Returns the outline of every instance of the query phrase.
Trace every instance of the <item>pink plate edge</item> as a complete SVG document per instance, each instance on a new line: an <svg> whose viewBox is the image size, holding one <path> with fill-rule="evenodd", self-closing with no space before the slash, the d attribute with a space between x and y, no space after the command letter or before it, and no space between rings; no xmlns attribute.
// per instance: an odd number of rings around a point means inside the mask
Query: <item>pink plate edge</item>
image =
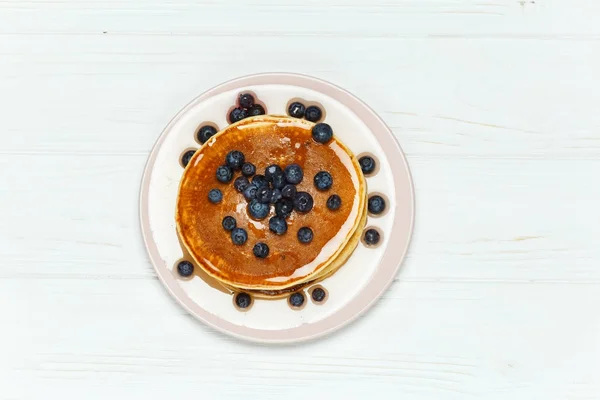
<svg viewBox="0 0 600 400"><path fill-rule="evenodd" d="M143 172L140 191L139 213L141 230L145 246L157 276L177 302L192 315L206 324L223 333L245 340L264 343L287 343L311 340L323 336L341 328L355 320L368 310L381 296L394 280L408 250L414 226L414 188L408 164L397 140L387 125L370 107L355 96L340 87L326 81L307 75L292 73L262 73L239 77L220 84L208 90L194 99L178 112L163 130L151 151ZM281 330L262 330L236 325L208 312L191 300L179 286L161 258L152 237L148 212L148 197L152 171L160 146L175 123L192 107L210 97L229 90L255 85L267 84L279 84L303 87L323 93L339 101L353 111L371 130L383 148L394 175L396 202L395 218L388 243L393 245L386 248L378 269L371 279L353 299L337 312L318 322Z"/></svg>

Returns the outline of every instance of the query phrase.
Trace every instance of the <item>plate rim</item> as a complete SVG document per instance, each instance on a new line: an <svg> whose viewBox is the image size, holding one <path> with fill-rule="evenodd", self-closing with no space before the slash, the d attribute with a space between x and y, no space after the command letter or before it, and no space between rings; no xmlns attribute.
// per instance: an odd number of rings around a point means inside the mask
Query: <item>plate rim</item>
<svg viewBox="0 0 600 400"><path fill-rule="evenodd" d="M384 121L370 106L348 91L330 82L309 75L285 72L269 72L241 76L225 81L205 91L190 101L175 114L162 131L153 146L144 167L139 194L139 216L141 233L146 250L154 270L163 285L174 299L191 315L219 332L241 339L261 343L292 343L317 339L338 330L359 318L378 301L392 283L404 261L410 245L414 229L415 209L414 185L409 165L397 139ZM171 273L162 267L164 263L152 238L148 205L149 187L155 162L161 145L175 124L193 107L206 99L223 92L243 87L273 84L297 86L317 91L335 99L353 111L369 128L381 146L391 166L394 184L394 190L397 200L401 194L408 194L408 202L401 205L397 201L393 225L388 244L374 274L347 304L332 314L316 322L303 324L292 328L273 330L251 328L235 324L209 312L193 301L177 284ZM397 218L403 214L407 217L408 227L403 233L399 231ZM409 193L405 193L406 188L400 189L398 178L399 172L405 172ZM394 238L402 239L402 246L389 247ZM400 156L397 160L389 156L396 151ZM395 171L394 166L402 166L402 171ZM379 125L373 130L372 124Z"/></svg>

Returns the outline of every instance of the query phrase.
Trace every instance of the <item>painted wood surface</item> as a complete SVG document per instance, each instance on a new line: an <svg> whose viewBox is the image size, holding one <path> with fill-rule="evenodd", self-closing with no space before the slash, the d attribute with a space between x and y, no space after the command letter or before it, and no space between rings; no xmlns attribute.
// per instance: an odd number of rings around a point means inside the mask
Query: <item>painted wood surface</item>
<svg viewBox="0 0 600 400"><path fill-rule="evenodd" d="M189 0L53 1L0 0L0 193L0 399L210 398L239 399L292 397L411 399L600 399L600 184L600 79L600 3L590 0L446 0L306 1L302 2ZM316 342L293 346L257 346L230 339L197 323L171 300L154 275L140 239L137 210L139 182L146 157L162 128L183 105L210 86L240 75L269 71L301 72L329 80L353 92L374 108L393 129L408 157L416 187L417 215L412 247L396 282L371 312L341 332Z"/></svg>

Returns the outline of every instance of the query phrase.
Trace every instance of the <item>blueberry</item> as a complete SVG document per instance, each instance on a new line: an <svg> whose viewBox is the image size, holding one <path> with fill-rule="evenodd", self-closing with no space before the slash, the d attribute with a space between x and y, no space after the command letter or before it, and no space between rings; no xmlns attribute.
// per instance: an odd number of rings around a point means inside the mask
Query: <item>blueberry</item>
<svg viewBox="0 0 600 400"><path fill-rule="evenodd" d="M187 261L180 261L177 266L177 270L180 276L185 277L190 277L193 273L194 269L194 265L191 262Z"/></svg>
<svg viewBox="0 0 600 400"><path fill-rule="evenodd" d="M359 159L359 164L364 175L369 175L373 173L376 167L376 163L374 159L372 157L368 156L364 156Z"/></svg>
<svg viewBox="0 0 600 400"><path fill-rule="evenodd" d="M251 305L252 301L251 297L249 294L245 293L238 293L235 297L235 303L240 309L244 309L249 307Z"/></svg>
<svg viewBox="0 0 600 400"><path fill-rule="evenodd" d="M295 210L302 213L306 213L310 211L313 207L314 202L312 197L309 193L305 192L298 192L295 197L293 202Z"/></svg>
<svg viewBox="0 0 600 400"><path fill-rule="evenodd" d="M253 106L255 100L253 95L249 93L241 93L238 97L238 102L240 106L247 109Z"/></svg>
<svg viewBox="0 0 600 400"><path fill-rule="evenodd" d="M377 215L382 213L385 209L386 207L386 203L384 199L382 197L378 195L373 195L375 196L371 196L368 200L368 211L373 214Z"/></svg>
<svg viewBox="0 0 600 400"><path fill-rule="evenodd" d="M257 185L251 184L244 190L243 194L246 200L249 201L255 199L258 189Z"/></svg>
<svg viewBox="0 0 600 400"><path fill-rule="evenodd" d="M231 231L235 228L237 224L235 218L231 216L227 216L223 218L222 222L222 226L225 230L230 231Z"/></svg>
<svg viewBox="0 0 600 400"><path fill-rule="evenodd" d="M246 162L242 165L242 174L247 177L249 177L253 176L256 172L256 168L252 163Z"/></svg>
<svg viewBox="0 0 600 400"><path fill-rule="evenodd" d="M231 232L231 238L232 242L236 245L241 245L245 244L248 238L247 232L243 228L235 227Z"/></svg>
<svg viewBox="0 0 600 400"><path fill-rule="evenodd" d="M376 245L380 240L380 236L379 232L375 229L370 229L366 230L364 234L364 240L367 245Z"/></svg>
<svg viewBox="0 0 600 400"><path fill-rule="evenodd" d="M274 174L275 175L282 172L282 168L277 165L273 164L274 165L269 165L265 170L265 177L269 183L273 181Z"/></svg>
<svg viewBox="0 0 600 400"><path fill-rule="evenodd" d="M211 203L216 204L221 202L223 198L223 194L222 194L221 190L214 188L208 192L208 198Z"/></svg>
<svg viewBox="0 0 600 400"><path fill-rule="evenodd" d="M282 197L290 199L294 198L297 192L296 186L292 184L287 184L289 185L285 185L281 191Z"/></svg>
<svg viewBox="0 0 600 400"><path fill-rule="evenodd" d="M243 153L242 152L237 150L234 150L229 152L226 156L225 161L227 165L228 166L234 170L240 170L245 161L245 157Z"/></svg>
<svg viewBox="0 0 600 400"><path fill-rule="evenodd" d="M259 187L268 186L268 182L264 175L257 174L252 178L252 182L255 186Z"/></svg>
<svg viewBox="0 0 600 400"><path fill-rule="evenodd" d="M269 252L269 248L267 244L266 243L258 242L253 248L253 253L256 257L261 258L265 258L268 256Z"/></svg>
<svg viewBox="0 0 600 400"><path fill-rule="evenodd" d="M325 290L319 287L313 289L311 295L312 295L312 299L316 302L321 302L325 299L326 295L326 294Z"/></svg>
<svg viewBox="0 0 600 400"><path fill-rule="evenodd" d="M248 213L253 219L257 220L261 220L267 217L269 213L270 209L269 205L264 203L259 202L256 198L250 201L247 208Z"/></svg>
<svg viewBox="0 0 600 400"><path fill-rule="evenodd" d="M305 108L304 104L303 104L299 102L292 102L288 108L288 115L295 118L302 118L304 117L306 108Z"/></svg>
<svg viewBox="0 0 600 400"><path fill-rule="evenodd" d="M294 205L292 200L284 198L281 199L275 203L275 211L276 215L283 218L287 218L290 215L294 208Z"/></svg>
<svg viewBox="0 0 600 400"><path fill-rule="evenodd" d="M274 189L271 191L270 202L272 204L274 204L282 198L282 193L280 189Z"/></svg>
<svg viewBox="0 0 600 400"><path fill-rule="evenodd" d="M264 186L264 187L259 188L256 195L256 198L259 202L267 204L270 203L271 195L272 195L272 191L268 186Z"/></svg>
<svg viewBox="0 0 600 400"><path fill-rule="evenodd" d="M273 188L278 189L282 189L286 184L286 180L283 172L278 172L273 175L272 180L272 184Z"/></svg>
<svg viewBox="0 0 600 400"><path fill-rule="evenodd" d="M314 122L318 122L321 118L322 116L322 112L320 108L316 106L313 105L306 108L305 117L308 121Z"/></svg>
<svg viewBox="0 0 600 400"><path fill-rule="evenodd" d="M235 107L237 108L232 109L229 115L229 120L232 124L242 120L248 117L248 111L240 107Z"/></svg>
<svg viewBox="0 0 600 400"><path fill-rule="evenodd" d="M269 219L269 228L270 230L278 235L282 235L286 233L287 231L287 223L284 218L277 216L275 216Z"/></svg>
<svg viewBox="0 0 600 400"><path fill-rule="evenodd" d="M233 172L230 167L226 166L227 165L222 165L217 168L216 173L217 180L222 183L230 183L233 178Z"/></svg>
<svg viewBox="0 0 600 400"><path fill-rule="evenodd" d="M323 191L330 189L333 183L333 179L330 173L329 173L325 171L320 171L315 175L314 180L314 184L318 190Z"/></svg>
<svg viewBox="0 0 600 400"><path fill-rule="evenodd" d="M310 243L313 239L313 232L310 228L306 227L303 227L298 230L297 235L298 240L302 243Z"/></svg>
<svg viewBox="0 0 600 400"><path fill-rule="evenodd" d="M254 104L254 105L249 108L248 107L248 112L249 116L257 116L266 114L264 107L259 104Z"/></svg>
<svg viewBox="0 0 600 400"><path fill-rule="evenodd" d="M329 197L326 203L328 209L333 211L338 210L341 206L341 199L338 195L334 194Z"/></svg>
<svg viewBox="0 0 600 400"><path fill-rule="evenodd" d="M244 176L240 176L234 180L234 187L238 192L242 193L247 189L250 184L248 179Z"/></svg>
<svg viewBox="0 0 600 400"><path fill-rule="evenodd" d="M295 185L301 182L303 178L303 171L301 167L297 164L290 164L285 168L284 172L286 181L291 184Z"/></svg>
<svg viewBox="0 0 600 400"><path fill-rule="evenodd" d="M328 142L332 139L333 133L332 129L329 124L323 123L317 123L312 129L312 137L316 142L324 144Z"/></svg>
<svg viewBox="0 0 600 400"><path fill-rule="evenodd" d="M277 165L269 165L265 170L265 179L272 184L273 188L282 189L285 184L285 179L284 174L281 168Z"/></svg>
<svg viewBox="0 0 600 400"><path fill-rule="evenodd" d="M196 150L188 150L183 154L181 159L181 163L185 169L189 163L194 154L195 154Z"/></svg>
<svg viewBox="0 0 600 400"><path fill-rule="evenodd" d="M305 295L299 292L295 293L291 294L289 298L289 302L292 307L297 308L301 307L304 304L305 300Z"/></svg>
<svg viewBox="0 0 600 400"><path fill-rule="evenodd" d="M204 144L209 138L213 136L217 133L217 129L212 126L208 125L205 125L200 128L197 134L197 138L200 143Z"/></svg>

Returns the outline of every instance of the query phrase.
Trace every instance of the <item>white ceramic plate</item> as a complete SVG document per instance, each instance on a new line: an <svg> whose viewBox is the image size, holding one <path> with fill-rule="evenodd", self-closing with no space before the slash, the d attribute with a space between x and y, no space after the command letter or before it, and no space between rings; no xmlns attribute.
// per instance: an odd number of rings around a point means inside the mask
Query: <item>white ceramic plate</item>
<svg viewBox="0 0 600 400"><path fill-rule="evenodd" d="M409 245L414 219L414 193L408 165L399 145L388 127L368 106L346 91L322 80L302 75L270 73L247 76L229 81L209 90L195 99L176 115L161 134L150 155L143 175L140 197L140 215L142 232L149 255L158 276L167 289L186 310L205 323L221 331L240 338L263 342L290 342L316 338L339 328L355 319L375 302L393 280ZM325 110L325 121L332 126L336 135L358 156L367 153L374 156L379 164L377 173L367 178L368 192L383 194L387 200L386 212L379 217L369 216L366 227L377 227L383 236L378 248L370 248L361 243L345 265L332 276L319 283L328 291L327 301L316 305L306 296L306 306L299 310L291 309L286 300L256 300L251 309L243 313L233 306L233 295L217 289L199 275L195 275L190 279L183 279L176 273L176 264L185 256L177 237L175 222L175 206L178 188L183 170L180 164L181 155L187 150L199 148L195 133L206 121L216 124L220 130L227 125L226 115L242 91L252 91L266 107L269 114L285 115L288 102L295 97L322 105Z"/></svg>

